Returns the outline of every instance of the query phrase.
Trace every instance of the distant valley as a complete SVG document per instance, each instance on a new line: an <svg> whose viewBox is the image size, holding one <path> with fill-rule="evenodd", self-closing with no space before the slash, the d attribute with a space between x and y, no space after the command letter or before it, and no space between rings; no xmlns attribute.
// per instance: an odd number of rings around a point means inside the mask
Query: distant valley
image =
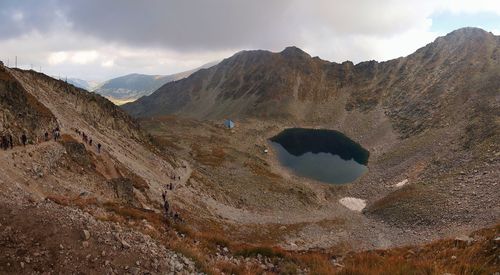
<svg viewBox="0 0 500 275"><path fill-rule="evenodd" d="M105 97L114 103L120 105L128 102L132 102L143 96L149 95L165 84L171 82L179 80L189 76L193 73L201 69L208 68L218 63L216 62L211 62L197 68L190 70L170 75L153 75L139 74L135 73L111 79L87 90L95 92ZM76 87L87 88L77 85L80 83L76 83Z"/></svg>

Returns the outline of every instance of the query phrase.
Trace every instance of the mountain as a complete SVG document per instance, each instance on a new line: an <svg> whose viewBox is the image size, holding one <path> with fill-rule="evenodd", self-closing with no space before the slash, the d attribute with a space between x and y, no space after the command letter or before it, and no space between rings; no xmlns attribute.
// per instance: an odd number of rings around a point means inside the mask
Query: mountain
<svg viewBox="0 0 500 275"><path fill-rule="evenodd" d="M454 116L463 116L472 109L457 113L455 108L462 108L479 95L493 99L498 86L498 74L500 58L499 37L477 28L463 28L441 37L410 55L385 62L367 61L354 65L350 60L340 64L313 57L293 46L278 53L259 50L240 52L210 68L201 70L182 80L166 84L150 95L122 107L134 117L147 117L170 114L176 114L184 117L218 119L227 117L281 118L294 121L326 120L340 113L364 112L383 107L395 128L404 136L435 126L445 121L441 117L452 120Z"/></svg>
<svg viewBox="0 0 500 275"><path fill-rule="evenodd" d="M281 197L279 201L262 190L283 188L308 181L305 177L290 181L290 173L281 172L271 149L267 157L260 153L269 146L268 139L287 128L296 127L330 129L340 131L370 152L369 172L348 186L331 188L319 197L356 197L368 200L362 216L405 230L414 230L421 236L447 231L451 225L484 225L484 221L499 221L500 209L489 202L499 195L496 185L500 163L500 106L498 96L500 92L500 37L476 28L462 28L439 38L409 55L384 62L368 61L357 64L347 61L339 64L312 57L294 46L277 53L259 50L240 52L213 67L199 71L184 79L166 84L151 95L123 106L124 110L141 121L141 125L180 148L177 152L196 163L201 161L211 166L198 168L197 176L207 181L207 191L239 207L255 209L263 205L267 208L283 207L291 213L300 206L293 205L294 199ZM236 121L236 129L230 133L221 131L218 127L226 117ZM391 244L399 242L397 238L387 237ZM248 171L246 176L236 173L228 171ZM223 158L230 160L220 165Z"/></svg>
<svg viewBox="0 0 500 275"><path fill-rule="evenodd" d="M138 126L128 115L107 99L41 73L4 67L0 62L0 136L12 135L14 148L0 149L0 217L2 221L0 259L0 274L28 274L35 270L41 271L56 270L62 273L74 273L84 269L91 273L103 274L108 267L103 264L92 267L81 264L86 255L99 251L100 259L108 261L121 260L131 265L137 261L170 261L157 266L165 273L172 267L183 273L196 273L189 259L165 247L161 242L152 240L148 235L135 230L113 237L110 232L118 233L119 222L110 224L105 218L114 216L112 207L133 209L156 219L164 226L159 216L153 211L160 203L163 180L171 174L183 174L172 166L181 166L173 156L165 158ZM108 245L127 249L118 256L110 255ZM60 128L61 138L55 142L52 137L52 130ZM66 260L53 253L46 252L65 249ZM26 146L21 145L21 135L28 137ZM93 215L91 208L100 209L102 215ZM10 257L17 251L25 251L26 254ZM45 132L49 132L49 140L44 139ZM83 138L83 134L94 142L88 142ZM156 256L143 257L143 253ZM99 152L97 144L102 146Z"/></svg>
<svg viewBox="0 0 500 275"><path fill-rule="evenodd" d="M499 271L498 244L500 214L498 181L500 168L499 94L500 82L498 38L477 29L461 29L437 40L407 57L381 63L375 62L337 64L315 58L296 48L288 48L279 54L260 51L242 52L213 68L201 70L186 79L166 84L152 96L140 99L143 103L165 94L173 100L166 111L141 109L140 116L155 115L150 118L136 120L104 97L37 72L4 67L0 62L0 136L13 135L13 148L0 149L0 274L58 273L69 274L85 272L91 274L117 273L242 274L432 274L473 272L491 274ZM303 127L337 129L370 151L367 172L354 182L343 185L330 185L294 175L280 167L269 148L269 138L290 127ZM236 117L236 128L229 130L212 120L227 115ZM366 201L366 207L361 211L343 203L345 199ZM45 140L44 135L57 128L61 129L61 138ZM27 146L20 145L20 136L27 135ZM155 116L164 113L174 113L181 116Z"/></svg>
<svg viewBox="0 0 500 275"><path fill-rule="evenodd" d="M170 75L155 75L135 74L131 74L112 79L105 82L96 87L94 91L95 92L109 99L117 104L121 104L133 101L143 96L150 94L166 83L182 79L201 69L210 67L218 63L216 62L210 62L198 68Z"/></svg>
<svg viewBox="0 0 500 275"><path fill-rule="evenodd" d="M67 83L74 85L76 87L87 90L87 91L91 91L100 84L97 83L99 82L93 81L89 81L77 78L68 78L67 81Z"/></svg>

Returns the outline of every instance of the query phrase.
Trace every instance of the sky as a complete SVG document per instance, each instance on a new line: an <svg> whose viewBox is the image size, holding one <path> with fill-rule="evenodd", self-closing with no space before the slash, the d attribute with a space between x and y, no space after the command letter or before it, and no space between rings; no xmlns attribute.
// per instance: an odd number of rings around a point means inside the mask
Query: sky
<svg viewBox="0 0 500 275"><path fill-rule="evenodd" d="M18 67L39 70L49 75L99 81L131 73L160 74L170 74L192 69L207 63L228 57L241 50L263 49L278 52L289 46L297 46L312 55L334 62L375 60L382 61L408 55L431 42L436 38L459 28L469 26L482 28L495 34L500 35L500 0L279 0L70 0L0 0L0 59L7 65L14 66L15 55L18 59Z"/></svg>

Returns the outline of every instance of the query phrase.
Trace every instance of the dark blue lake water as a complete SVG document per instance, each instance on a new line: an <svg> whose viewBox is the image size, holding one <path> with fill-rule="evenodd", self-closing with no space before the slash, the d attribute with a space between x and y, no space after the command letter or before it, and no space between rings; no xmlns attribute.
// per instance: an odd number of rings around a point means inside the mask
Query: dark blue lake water
<svg viewBox="0 0 500 275"><path fill-rule="evenodd" d="M368 171L367 165L369 156L369 152L360 145L349 138L340 132L332 130L296 128L291 128L283 131L270 139L272 145L277 153L278 159L282 165L292 170L297 175L328 183L340 184L352 182L363 174Z"/></svg>

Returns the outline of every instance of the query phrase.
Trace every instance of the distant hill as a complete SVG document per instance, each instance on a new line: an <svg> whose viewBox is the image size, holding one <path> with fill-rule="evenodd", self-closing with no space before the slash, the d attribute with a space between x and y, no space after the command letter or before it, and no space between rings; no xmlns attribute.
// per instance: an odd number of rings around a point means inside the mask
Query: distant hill
<svg viewBox="0 0 500 275"><path fill-rule="evenodd" d="M96 87L93 91L107 98L116 104L120 105L121 104L134 101L143 96L149 95L165 84L174 81L182 79L201 69L210 67L217 64L217 62L211 62L195 69L170 75L158 75L132 74L119 77L109 80Z"/></svg>
<svg viewBox="0 0 500 275"><path fill-rule="evenodd" d="M94 81L89 81L81 79L75 78L68 78L67 81L67 83L74 85L76 87L84 89L88 91L91 91L99 85L99 83Z"/></svg>

